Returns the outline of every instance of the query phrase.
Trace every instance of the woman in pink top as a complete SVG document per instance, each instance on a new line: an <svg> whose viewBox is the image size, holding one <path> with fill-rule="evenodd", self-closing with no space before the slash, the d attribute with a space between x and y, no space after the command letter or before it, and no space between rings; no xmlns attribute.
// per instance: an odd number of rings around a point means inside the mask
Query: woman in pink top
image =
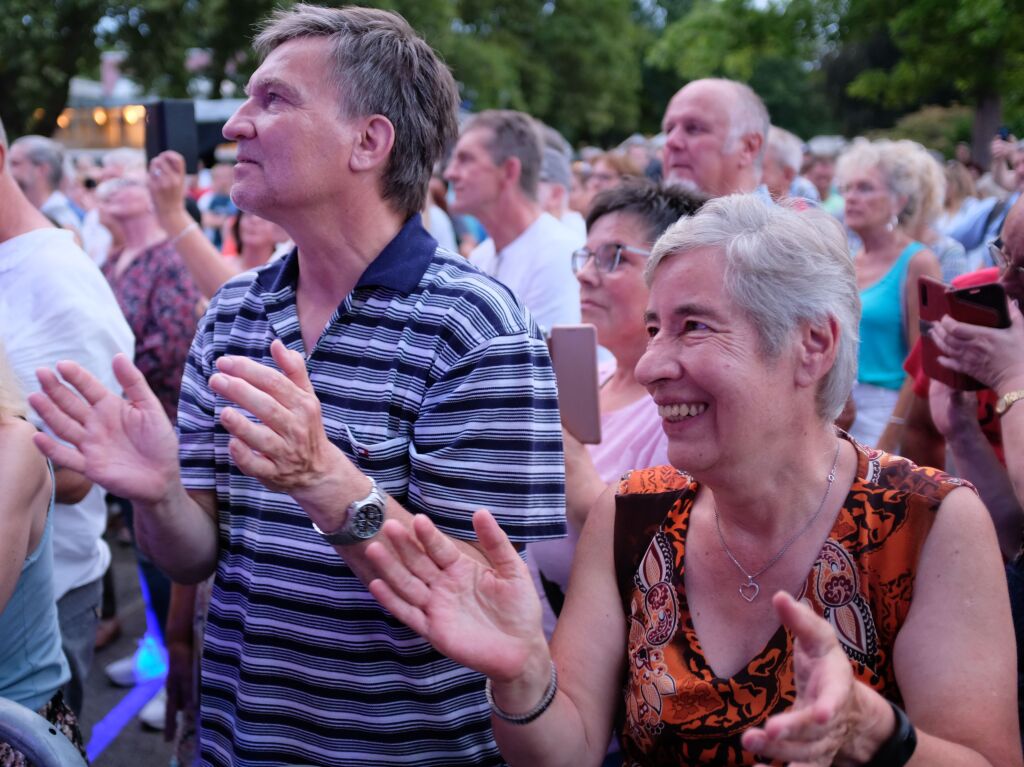
<svg viewBox="0 0 1024 767"><path fill-rule="evenodd" d="M643 275L651 246L662 232L681 217L693 214L705 200L693 193L676 188L663 188L644 180L633 180L595 196L587 218L588 236L586 246L573 253L573 268L579 282L582 320L596 327L598 341L615 359L599 369L602 443L585 447L564 431L566 471L566 505L569 528L568 538L532 544L528 548L530 567L544 605L544 629L550 638L561 606L578 535L595 500L626 471L668 463L665 435L654 402L633 375L635 364L646 348L647 337L643 319L649 293Z"/></svg>

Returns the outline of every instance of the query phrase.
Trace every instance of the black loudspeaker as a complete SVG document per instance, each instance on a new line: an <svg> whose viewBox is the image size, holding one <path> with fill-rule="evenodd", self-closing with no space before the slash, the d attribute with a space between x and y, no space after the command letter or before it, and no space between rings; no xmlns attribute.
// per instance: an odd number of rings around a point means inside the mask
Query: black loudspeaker
<svg viewBox="0 0 1024 767"><path fill-rule="evenodd" d="M196 173L198 164L198 147L194 103L190 100L162 100L146 105L146 123L145 138L147 161L166 150L173 150L181 154L184 158L187 173Z"/></svg>

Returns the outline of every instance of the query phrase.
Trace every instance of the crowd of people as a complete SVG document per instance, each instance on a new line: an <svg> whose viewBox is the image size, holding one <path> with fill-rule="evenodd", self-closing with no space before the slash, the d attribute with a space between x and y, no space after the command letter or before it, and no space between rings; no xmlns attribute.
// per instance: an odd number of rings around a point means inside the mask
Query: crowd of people
<svg viewBox="0 0 1024 767"><path fill-rule="evenodd" d="M8 491L0 501L0 695L44 716L85 753L78 720L92 654L118 631L104 531L112 508L124 518L170 667L150 720L175 736L178 765L465 765L1020 765L1024 630L1024 404L1024 242L1024 142L995 138L987 173L962 152L948 162L913 141L803 139L777 126L749 86L723 78L690 81L666 103L659 137L633 136L617 148L574 150L555 129L517 110L485 110L458 123L458 88L446 65L401 17L383 10L296 5L271 16L252 44L261 61L224 133L232 157L192 176L179 153L72 152L44 136L0 137L0 474ZM584 446L560 425L559 405L577 394L557 386L545 338L552 327L582 323L596 327L601 442ZM920 279L966 288L997 283L1007 299L1008 328L922 318ZM977 380L978 391L955 389L925 373L926 343L944 367ZM106 666L115 684L137 682L133 657ZM0 743L0 766L26 763L12 746Z"/></svg>

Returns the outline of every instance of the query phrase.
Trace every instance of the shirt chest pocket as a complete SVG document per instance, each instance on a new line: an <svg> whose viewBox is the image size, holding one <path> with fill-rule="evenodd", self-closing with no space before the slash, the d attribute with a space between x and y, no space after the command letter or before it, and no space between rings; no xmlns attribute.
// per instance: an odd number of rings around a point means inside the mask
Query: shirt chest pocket
<svg viewBox="0 0 1024 767"><path fill-rule="evenodd" d="M346 424L335 422L325 424L328 437L361 471L375 480L382 489L392 496L405 497L409 480L410 462L409 453L410 439L406 436L391 437L378 441L372 434L359 438Z"/></svg>

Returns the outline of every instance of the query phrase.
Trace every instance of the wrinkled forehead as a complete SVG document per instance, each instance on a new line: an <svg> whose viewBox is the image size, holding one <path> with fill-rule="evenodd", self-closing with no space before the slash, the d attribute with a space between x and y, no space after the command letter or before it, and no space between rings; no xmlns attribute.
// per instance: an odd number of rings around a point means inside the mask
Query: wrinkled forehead
<svg viewBox="0 0 1024 767"><path fill-rule="evenodd" d="M730 122L730 110L732 95L726 91L721 84L699 81L686 85L676 93L669 102L665 114L665 122L694 117L710 122L727 129Z"/></svg>

